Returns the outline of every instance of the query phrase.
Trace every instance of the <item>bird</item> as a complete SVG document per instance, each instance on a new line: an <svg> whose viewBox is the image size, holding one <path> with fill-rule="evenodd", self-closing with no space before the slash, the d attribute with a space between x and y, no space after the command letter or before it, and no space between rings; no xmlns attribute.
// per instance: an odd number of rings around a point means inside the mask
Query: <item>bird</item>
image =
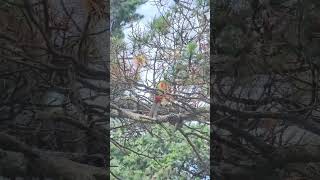
<svg viewBox="0 0 320 180"><path fill-rule="evenodd" d="M159 108L162 103L165 104L167 100L167 96L166 94L169 89L169 86L167 82L165 81L160 81L157 86L157 89L156 94L155 94L153 103L149 113L149 117L153 118L155 117L156 119L157 115L157 112Z"/></svg>

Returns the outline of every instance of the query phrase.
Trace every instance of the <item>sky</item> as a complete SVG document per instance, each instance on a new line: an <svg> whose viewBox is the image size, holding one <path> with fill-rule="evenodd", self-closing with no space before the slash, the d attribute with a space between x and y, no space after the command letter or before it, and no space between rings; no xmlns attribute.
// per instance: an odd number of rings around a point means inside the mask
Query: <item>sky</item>
<svg viewBox="0 0 320 180"><path fill-rule="evenodd" d="M157 7L154 2L154 0L148 0L146 3L137 8L137 13L143 15L144 17L136 23L137 25L142 27L146 25L151 22L154 18L159 16L160 14L160 13ZM128 33L129 33L131 29L130 28L126 28L124 29L125 37L125 41L129 42L128 41ZM173 5L174 1L172 0L166 0L163 2L168 2L169 7L170 6Z"/></svg>
<svg viewBox="0 0 320 180"><path fill-rule="evenodd" d="M140 22L145 24L146 23L150 22L154 17L159 15L158 9L157 8L152 1L149 0L149 1L138 8L136 12L139 14L145 15L144 16L144 17Z"/></svg>
<svg viewBox="0 0 320 180"><path fill-rule="evenodd" d="M153 0L149 0L144 4L139 7L136 12L144 16L138 23L137 21L137 25L143 26L152 21L153 18L159 16L159 13L157 8L152 1ZM126 28L124 29L125 37L125 41L128 41L128 33L129 33L131 29L130 28Z"/></svg>

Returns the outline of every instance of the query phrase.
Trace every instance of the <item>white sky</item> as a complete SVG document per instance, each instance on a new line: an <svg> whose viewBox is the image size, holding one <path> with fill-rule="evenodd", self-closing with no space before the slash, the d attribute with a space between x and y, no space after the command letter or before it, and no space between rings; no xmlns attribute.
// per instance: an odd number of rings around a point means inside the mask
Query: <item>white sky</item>
<svg viewBox="0 0 320 180"><path fill-rule="evenodd" d="M154 5L153 5L152 1L149 0L144 4L139 7L136 12L139 14L143 15L144 17L136 23L134 24L137 24L141 26L142 27L146 25L147 24L152 21L152 20L155 16L159 16L159 13L157 7ZM129 28L124 28L125 40L126 42L130 41L128 39L128 33L130 33L131 29Z"/></svg>
<svg viewBox="0 0 320 180"><path fill-rule="evenodd" d="M157 7L154 2L154 0L148 0L146 3L137 8L136 14L137 13L143 15L144 17L136 23L133 24L140 26L141 27L145 26L153 20L153 18L157 17L161 14L160 13ZM129 33L131 29L129 28L124 28L125 37L125 41L129 42L128 41L128 33ZM162 2L168 2L168 6L170 6L174 4L174 1L172 0L165 0Z"/></svg>
<svg viewBox="0 0 320 180"><path fill-rule="evenodd" d="M149 0L149 1L144 4L138 8L136 12L139 14L145 15L144 16L144 17L140 22L145 24L151 21L154 17L159 15L158 9L157 8L152 1Z"/></svg>

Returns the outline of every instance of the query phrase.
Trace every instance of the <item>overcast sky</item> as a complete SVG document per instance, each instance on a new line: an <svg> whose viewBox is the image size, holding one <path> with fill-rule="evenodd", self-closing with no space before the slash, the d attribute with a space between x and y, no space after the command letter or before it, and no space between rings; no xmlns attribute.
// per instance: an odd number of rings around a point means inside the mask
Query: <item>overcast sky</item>
<svg viewBox="0 0 320 180"><path fill-rule="evenodd" d="M144 16L142 19L135 23L133 24L135 25L143 27L145 26L153 20L154 18L159 16L160 14L160 13L157 7L154 2L154 0L148 0L146 3L137 8L137 9L136 13L140 14ZM129 42L128 41L128 35L127 35L130 31L132 29L128 28L124 28L125 37L125 41ZM172 0L164 0L161 2L165 3L167 2L168 4L167 8L168 7L174 4L174 1Z"/></svg>
<svg viewBox="0 0 320 180"><path fill-rule="evenodd" d="M134 23L134 24L142 26L142 27L146 25L150 22L151 22L154 17L159 15L159 13L157 7L149 0L144 4L139 7L136 12L139 14L143 15L144 17L136 23ZM128 33L132 30L129 28L124 28L125 37L125 41L128 41Z"/></svg>
<svg viewBox="0 0 320 180"><path fill-rule="evenodd" d="M159 15L157 7L155 6L153 2L149 0L149 1L144 4L138 8L136 12L139 14L145 15L144 16L144 17L140 22L144 24L145 24L151 21L155 16Z"/></svg>

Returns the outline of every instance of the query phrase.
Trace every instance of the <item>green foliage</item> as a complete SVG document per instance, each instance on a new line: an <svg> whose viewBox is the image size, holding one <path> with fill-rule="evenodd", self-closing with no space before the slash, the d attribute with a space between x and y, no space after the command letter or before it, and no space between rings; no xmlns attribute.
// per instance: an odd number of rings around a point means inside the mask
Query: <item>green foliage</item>
<svg viewBox="0 0 320 180"><path fill-rule="evenodd" d="M142 33L138 36L134 37L132 40L133 44L134 44L138 46L142 46L144 44L148 43L153 36L153 33L149 32L145 33Z"/></svg>
<svg viewBox="0 0 320 180"><path fill-rule="evenodd" d="M203 60L204 56L203 58L203 54L196 54L196 61L197 59L196 63L197 62L201 60Z"/></svg>
<svg viewBox="0 0 320 180"><path fill-rule="evenodd" d="M155 31L160 33L164 33L164 34L168 32L169 24L168 19L164 19L166 18L164 17L160 16L162 17L156 18L155 17L151 24L151 29L155 30Z"/></svg>
<svg viewBox="0 0 320 180"><path fill-rule="evenodd" d="M191 55L195 53L197 46L196 42L192 42L194 41L190 42L186 45L186 48L188 55Z"/></svg>
<svg viewBox="0 0 320 180"><path fill-rule="evenodd" d="M137 7L145 3L147 1L145 0L131 0L123 1L115 0L111 0L111 27L112 35L121 38L125 37L122 31L122 27L134 21L141 19L143 16L139 14L136 13L136 11Z"/></svg>
<svg viewBox="0 0 320 180"><path fill-rule="evenodd" d="M197 7L198 6L207 6L208 4L208 0L196 0Z"/></svg>
<svg viewBox="0 0 320 180"><path fill-rule="evenodd" d="M200 162L196 160L197 158L192 148L184 138L178 131L174 131L174 126L167 124L169 125L165 125L166 130L160 126L157 126L152 129L153 135L149 134L146 134L125 140L121 138L128 132L119 129L112 132L113 138L117 140L120 144L125 143L127 147L134 151L118 148L112 144L111 149L111 158L112 156L111 165L116 167L112 167L112 171L116 174L121 176L120 179L129 179L134 180L147 179L151 179L151 177L158 177L158 179L191 179L191 174L186 172L184 169L189 169L193 166L201 166ZM199 153L204 159L209 158L208 151L209 146L207 142L201 138L189 136L193 144L196 146ZM201 131L202 131L209 135L209 127L198 124L190 126ZM197 133L195 130L183 129L187 133ZM137 155L135 152L137 152L144 155Z"/></svg>
<svg viewBox="0 0 320 180"><path fill-rule="evenodd" d="M125 44L123 40L123 39L116 37L111 37L111 44L114 48L118 48L121 49L125 48L126 45Z"/></svg>
<svg viewBox="0 0 320 180"><path fill-rule="evenodd" d="M149 39L150 41L151 35L147 33L142 35L140 40L142 44L143 43L148 43Z"/></svg>

